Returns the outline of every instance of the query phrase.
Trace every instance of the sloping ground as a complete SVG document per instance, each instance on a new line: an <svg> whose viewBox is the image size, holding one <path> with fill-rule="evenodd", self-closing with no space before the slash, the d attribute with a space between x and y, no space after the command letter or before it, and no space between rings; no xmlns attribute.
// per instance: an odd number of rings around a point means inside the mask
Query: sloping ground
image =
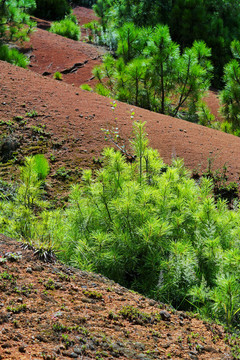
<svg viewBox="0 0 240 360"><path fill-rule="evenodd" d="M20 244L0 234L0 288L1 292L0 305L0 360L19 360L42 359L46 360L75 358L80 359L139 359L143 360L158 359L202 359L222 360L232 359L229 346L223 340L225 336L222 327L198 320L182 312L176 311L162 304L134 293L107 279L102 276L77 270L58 263L44 263L35 257L32 251L21 248Z"/></svg>
<svg viewBox="0 0 240 360"><path fill-rule="evenodd" d="M101 63L101 56L105 51L90 44L75 41L49 32L38 28L31 36L30 42L25 45L25 48L30 50L30 64L29 69L37 73L53 78L55 72L61 72L63 76L63 81L76 86L79 86L84 83L88 83L93 76L92 71L93 68Z"/></svg>
<svg viewBox="0 0 240 360"><path fill-rule="evenodd" d="M90 22L94 21L98 21L99 19L95 14L93 10L91 9L78 6L76 6L75 8L74 6L73 12L76 17L78 21L79 25L83 25Z"/></svg>
<svg viewBox="0 0 240 360"><path fill-rule="evenodd" d="M147 130L151 146L159 150L160 154L166 162L170 163L173 156L183 158L187 167L200 172L206 170L209 157L213 169L221 169L227 163L229 179L238 182L240 171L240 139L231 135L181 120L155 113L118 102L114 114L111 108L110 99L77 88L68 84L44 77L27 70L21 69L4 62L0 62L0 112L1 126L1 132L4 138L15 143L16 163L21 157L31 153L43 152L47 154L48 158L54 158L52 169L56 169L64 165L72 169L90 166L94 166L93 156L97 159L106 144L102 128L110 128L117 125L120 133L127 143L132 133L132 121L129 117L133 108L135 112L135 120L147 121ZM2 171L7 168L8 164L1 167ZM5 121L12 121L11 125Z"/></svg>

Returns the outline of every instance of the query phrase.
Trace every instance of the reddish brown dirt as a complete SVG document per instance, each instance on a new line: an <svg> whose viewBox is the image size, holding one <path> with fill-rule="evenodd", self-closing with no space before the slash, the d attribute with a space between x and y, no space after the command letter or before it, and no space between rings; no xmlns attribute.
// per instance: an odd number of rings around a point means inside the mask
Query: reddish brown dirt
<svg viewBox="0 0 240 360"><path fill-rule="evenodd" d="M222 122L223 121L223 117L221 116L219 112L220 106L220 101L219 96L217 91L208 91L207 95L203 99L211 111L211 113L215 116L215 120L218 121Z"/></svg>
<svg viewBox="0 0 240 360"><path fill-rule="evenodd" d="M73 12L77 19L79 24L80 25L82 26L83 25L93 21L98 21L99 19L95 14L93 10L91 9L86 8L78 6L76 6L73 10Z"/></svg>
<svg viewBox="0 0 240 360"><path fill-rule="evenodd" d="M72 358L81 359L112 359L116 358L137 360L170 359L228 360L232 359L229 346L224 341L225 334L222 327L198 320L184 313L172 309L167 306L134 293L107 279L102 276L67 267L59 263L44 263L38 259L31 250L23 250L18 243L0 234L0 288L1 292L0 301L0 360L51 360L55 359L60 360ZM139 314L132 321L130 317L123 318L121 310L128 305ZM144 320L144 313L149 317Z"/></svg>
<svg viewBox="0 0 240 360"><path fill-rule="evenodd" d="M58 71L62 73L63 81L76 86L79 86L84 83L88 83L92 77L92 68L101 63L101 57L104 52L104 50L87 43L79 42L66 38L57 35L41 29L38 29L31 35L30 42L25 45L31 53L30 58L31 62L29 68L30 69L35 72L42 75L53 78L54 73Z"/></svg>
<svg viewBox="0 0 240 360"><path fill-rule="evenodd" d="M4 62L0 62L0 119L12 121L14 116L22 116L26 121L25 125L16 130L16 135L19 139L20 147L20 155L24 145L24 132L26 127L30 129L39 124L45 126L45 132L51 133L46 146L41 150L41 144L30 133L28 137L29 147L39 145L35 151L42 151L46 153L49 158L52 153L56 158L53 168L62 165L74 167L84 167L93 164L93 156L98 157L106 143L101 129L113 125L116 117L120 133L126 140L131 136L132 130L131 109L135 110L135 120L146 121L150 144L154 148L158 149L165 162L170 163L173 156L177 156L184 159L186 166L191 169L197 169L201 172L205 170L208 163L207 159L210 158L214 169L221 169L227 163L230 180L238 181L240 173L240 139L231 135L181 120L133 107L123 103L117 102L115 113L111 110L110 99L77 88L68 84L44 77L29 71L16 67ZM38 117L27 117L26 113L33 110L37 112ZM10 136L14 136L13 130Z"/></svg>

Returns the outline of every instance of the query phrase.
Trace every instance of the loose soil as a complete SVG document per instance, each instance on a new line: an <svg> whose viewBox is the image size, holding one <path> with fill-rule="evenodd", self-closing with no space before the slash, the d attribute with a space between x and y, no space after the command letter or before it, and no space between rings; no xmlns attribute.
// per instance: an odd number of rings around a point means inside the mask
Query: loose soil
<svg viewBox="0 0 240 360"><path fill-rule="evenodd" d="M199 359L223 360L232 359L229 346L224 342L225 335L222 327L199 320L185 313L177 311L165 305L132 292L100 275L89 273L65 266L58 262L52 263L44 263L37 258L32 250L23 249L19 243L2 235L0 235L0 349L0 360L27 360L32 359L57 360L73 358L80 359L139 359L143 360L158 359ZM125 308L125 316L120 312Z"/></svg>

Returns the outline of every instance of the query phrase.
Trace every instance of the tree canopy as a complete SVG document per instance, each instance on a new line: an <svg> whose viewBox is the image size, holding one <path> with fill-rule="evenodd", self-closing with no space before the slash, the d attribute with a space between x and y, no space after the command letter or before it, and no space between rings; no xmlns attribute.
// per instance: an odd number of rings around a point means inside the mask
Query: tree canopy
<svg viewBox="0 0 240 360"><path fill-rule="evenodd" d="M196 116L197 107L204 93L209 87L212 74L212 66L209 60L211 55L211 51L203 41L195 41L191 48L186 48L182 52L179 45L172 41L167 25L158 25L154 29L137 27L132 23L127 23L118 29L118 46L116 52L118 56L118 60L109 54L104 58L103 66L99 67L94 70L94 75L101 82L97 87L98 92L141 107L158 112L175 116Z"/></svg>
<svg viewBox="0 0 240 360"><path fill-rule="evenodd" d="M240 2L237 0L171 0L142 0L138 1L134 0L107 0L109 1L98 0L94 7L106 27L106 22L117 27L121 26L126 22L131 22L140 27L155 26L161 23L169 26L172 39L180 45L181 49L192 46L194 40L203 40L212 50L212 59L214 67L214 85L220 87L222 83L223 68L225 63L229 61L231 57L230 45L233 40L240 37Z"/></svg>
<svg viewBox="0 0 240 360"><path fill-rule="evenodd" d="M0 0L0 45L6 42L20 40L24 41L28 39L28 36L34 24L30 19L29 11L36 6L35 0Z"/></svg>

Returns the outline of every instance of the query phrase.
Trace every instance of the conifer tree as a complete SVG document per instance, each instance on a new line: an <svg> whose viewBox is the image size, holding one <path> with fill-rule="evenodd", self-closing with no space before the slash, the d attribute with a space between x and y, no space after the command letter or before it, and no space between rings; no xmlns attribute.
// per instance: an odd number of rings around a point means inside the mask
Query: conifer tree
<svg viewBox="0 0 240 360"><path fill-rule="evenodd" d="M28 39L28 36L34 24L30 19L30 15L28 14L29 10L35 7L35 0L0 0L0 45L9 41L13 41L20 40L24 41Z"/></svg>

